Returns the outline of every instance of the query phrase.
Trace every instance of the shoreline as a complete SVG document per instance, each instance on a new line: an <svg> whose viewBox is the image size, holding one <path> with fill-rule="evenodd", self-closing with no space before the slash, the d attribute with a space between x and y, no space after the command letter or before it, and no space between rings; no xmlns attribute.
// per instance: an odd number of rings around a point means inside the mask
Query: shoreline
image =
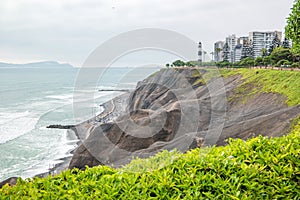
<svg viewBox="0 0 300 200"><path fill-rule="evenodd" d="M103 103L98 106L102 106L104 110L100 114L85 121L75 125L67 129L69 137L75 137L80 141L76 142L77 146L69 152L72 155L57 159L62 162L56 164L52 167L46 172L42 173L32 176L32 178L38 177L40 178L44 178L50 175L53 176L58 174L65 170L67 170L72 159L73 153L76 149L82 143L81 139L84 138L86 139L91 131L92 130L102 124L113 120L121 114L126 108L130 93L129 90L125 93L121 94L108 101Z"/></svg>

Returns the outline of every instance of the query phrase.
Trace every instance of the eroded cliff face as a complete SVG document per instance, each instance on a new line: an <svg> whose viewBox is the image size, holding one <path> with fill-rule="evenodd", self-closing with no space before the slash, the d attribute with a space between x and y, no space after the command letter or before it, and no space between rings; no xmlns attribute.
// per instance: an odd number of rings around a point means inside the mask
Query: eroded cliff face
<svg viewBox="0 0 300 200"><path fill-rule="evenodd" d="M278 94L268 93L259 93L245 97L237 94L236 88L242 83L241 76L237 75L226 78L216 76L205 79L207 73L216 74L210 71L191 69L164 69L139 83L136 88L130 95L125 112L112 122L100 125L93 128L88 137L75 151L69 167L83 169L87 166L106 165L118 167L128 163L135 157L145 158L155 154L163 149L170 150L176 149L183 152L189 149L205 145L225 145L228 138L239 138L246 139L259 135L280 136L288 132L291 120L300 114L300 106L288 107L285 103L285 97Z"/></svg>

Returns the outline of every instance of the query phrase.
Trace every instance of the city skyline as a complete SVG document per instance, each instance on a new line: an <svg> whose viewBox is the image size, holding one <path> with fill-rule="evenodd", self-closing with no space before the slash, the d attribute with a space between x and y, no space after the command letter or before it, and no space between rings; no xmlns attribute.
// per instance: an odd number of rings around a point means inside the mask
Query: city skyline
<svg viewBox="0 0 300 200"><path fill-rule="evenodd" d="M214 42L214 52L213 50L214 59L212 61L218 62L227 60L232 63L239 62L245 57L250 57L254 58L261 57L263 49L265 49L266 53L270 53L269 51L272 46L275 38L279 44L284 40L283 32L276 30L272 31L252 31L247 34L241 35L243 36L238 36L234 34L227 36L223 40Z"/></svg>

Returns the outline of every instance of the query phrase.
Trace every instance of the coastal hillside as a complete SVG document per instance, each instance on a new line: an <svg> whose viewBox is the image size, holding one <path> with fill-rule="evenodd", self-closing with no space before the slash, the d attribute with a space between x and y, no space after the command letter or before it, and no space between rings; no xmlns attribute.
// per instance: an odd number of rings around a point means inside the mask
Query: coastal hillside
<svg viewBox="0 0 300 200"><path fill-rule="evenodd" d="M88 132L88 137L80 147L75 152L69 167L83 169L87 166L104 165L118 167L127 164L135 157L144 158L154 155L162 150L171 150L175 148L182 152L201 146L226 145L228 138L239 138L246 140L260 135L272 137L281 136L288 133L293 119L300 115L299 87L299 73L267 70L225 70L221 71L223 78L214 70L175 68L177 69L163 69L139 83L128 99L126 108L117 119L97 126L90 124L89 129L83 129L81 124L76 129L79 134Z"/></svg>
<svg viewBox="0 0 300 200"><path fill-rule="evenodd" d="M217 76L218 71L207 69L178 69L164 69L154 74L138 84L136 88L130 95L124 113L112 121L90 128L85 142L75 151L70 166L71 170L67 170L53 177L19 180L16 186L11 187L7 185L0 189L0 198L7 199L35 198L122 199L147 199L151 198L168 199L275 199L283 198L292 199L299 197L300 165L299 157L300 141L300 89L300 72L257 69L221 70L221 77ZM76 127L77 131L86 129Z"/></svg>

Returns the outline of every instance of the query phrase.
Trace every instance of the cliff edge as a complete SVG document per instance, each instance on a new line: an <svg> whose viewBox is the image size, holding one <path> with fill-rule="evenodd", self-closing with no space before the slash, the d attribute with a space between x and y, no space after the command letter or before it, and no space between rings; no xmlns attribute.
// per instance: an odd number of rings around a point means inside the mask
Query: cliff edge
<svg viewBox="0 0 300 200"><path fill-rule="evenodd" d="M169 151L175 149L184 152L191 149L206 145L225 145L228 138L240 138L245 140L260 135L275 137L288 133L292 120L300 115L300 105L289 107L286 103L286 97L278 93L252 92L260 86L248 84L243 88L242 95L239 87L245 82L239 74L225 77L219 76L213 70L195 69L163 69L138 83L136 88L130 95L124 112L111 122L101 124L91 129L86 140L75 150L69 168L85 169L85 166L108 165L115 167L119 167L128 163L135 157L145 158L155 154L165 149ZM77 131L88 131L77 126Z"/></svg>

